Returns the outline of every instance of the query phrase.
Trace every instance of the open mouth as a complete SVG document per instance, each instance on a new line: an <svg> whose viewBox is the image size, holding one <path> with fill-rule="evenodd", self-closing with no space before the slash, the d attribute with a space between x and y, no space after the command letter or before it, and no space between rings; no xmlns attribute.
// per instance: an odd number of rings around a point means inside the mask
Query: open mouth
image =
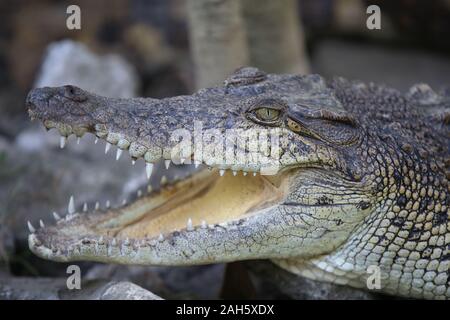
<svg viewBox="0 0 450 320"><path fill-rule="evenodd" d="M139 252L149 250L164 243L173 243L175 238L188 234L201 233L230 232L237 230L251 219L254 215L282 202L286 195L288 176L286 172L271 176L265 176L251 172L226 170L202 166L182 180L176 180L164 183L158 190L137 191L135 199L130 199L128 203L116 208L100 209L97 205L94 211L88 212L86 206L77 206L71 197L68 208L69 213L64 217L54 214L55 225L47 225L40 221L40 228L35 228L28 222L30 231L29 244L32 251L45 258L58 261L81 260L91 260L120 262L129 262L131 256L135 257L135 264L145 263L139 260ZM62 147L66 139L62 139Z"/></svg>

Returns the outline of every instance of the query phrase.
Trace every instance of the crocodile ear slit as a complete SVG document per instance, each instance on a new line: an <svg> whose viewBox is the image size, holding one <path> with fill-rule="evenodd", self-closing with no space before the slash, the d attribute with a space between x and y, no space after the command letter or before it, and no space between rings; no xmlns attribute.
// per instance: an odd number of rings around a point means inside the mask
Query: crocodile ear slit
<svg viewBox="0 0 450 320"><path fill-rule="evenodd" d="M350 125L354 127L357 127L357 121L351 116L347 114L341 114L333 112L329 110L319 110L320 116L321 119L339 122Z"/></svg>

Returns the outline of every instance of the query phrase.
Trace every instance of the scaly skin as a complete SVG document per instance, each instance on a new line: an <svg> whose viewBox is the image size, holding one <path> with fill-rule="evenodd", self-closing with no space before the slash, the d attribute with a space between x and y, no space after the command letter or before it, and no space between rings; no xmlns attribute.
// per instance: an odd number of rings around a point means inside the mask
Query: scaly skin
<svg viewBox="0 0 450 320"><path fill-rule="evenodd" d="M127 149L132 157L152 163L161 158L168 159L179 144L169 138L180 128L191 134L200 120L204 129L215 129L223 136L227 129L255 130L269 129L279 137L280 154L267 165L272 175L252 175L268 169L259 156L276 150L276 142L265 140L270 148L253 153L256 138L243 147L233 140L231 155L241 151L251 155L244 161L228 163L223 160L216 161L191 144L197 135L187 144L191 149L184 149L172 158L210 165L213 171L199 170L188 178L168 184L119 208L77 214L71 204L67 218L58 220L56 225L31 230L29 241L30 249L41 257L57 261L87 260L131 264L158 265L187 265L251 259L271 259L280 266L294 273L314 279L365 288L370 265L381 268L381 291L398 296L437 299L450 299L450 219L449 215L450 143L450 98L448 93L437 94L425 85L416 85L406 94L381 86L338 79L327 81L316 75L268 75L254 68L242 68L228 78L223 86L202 90L193 95L161 99L112 99L98 96L71 86L34 89L26 99L30 116L42 121L47 128L57 128L62 136L90 132L122 149ZM222 178L217 169L231 169L235 175L228 170ZM218 146L211 141L204 146Z"/></svg>

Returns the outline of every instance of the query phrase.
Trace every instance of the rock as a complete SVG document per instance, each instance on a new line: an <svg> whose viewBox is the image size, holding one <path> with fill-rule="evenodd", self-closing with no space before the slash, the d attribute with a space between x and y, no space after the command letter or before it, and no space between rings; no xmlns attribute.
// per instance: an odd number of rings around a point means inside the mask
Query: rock
<svg viewBox="0 0 450 320"><path fill-rule="evenodd" d="M49 45L38 77L35 83L35 87L52 86L59 86L69 84L74 85L91 92L110 97L128 98L136 96L136 92L138 87L138 80L135 70L129 63L119 56L115 54L111 54L99 56L91 52L85 45L69 40L56 42Z"/></svg>
<svg viewBox="0 0 450 320"><path fill-rule="evenodd" d="M56 278L41 278L19 277L0 278L0 300L59 300L59 292L61 288L65 287L66 279Z"/></svg>
<svg viewBox="0 0 450 320"><path fill-rule="evenodd" d="M83 278L87 280L102 279L106 279L114 281L127 281L135 283L144 288L153 292L158 295L168 299L218 299L223 277L224 269L224 265L220 264L203 266L179 267L161 267L139 266L113 265L95 264L86 274Z"/></svg>
<svg viewBox="0 0 450 320"><path fill-rule="evenodd" d="M66 278L41 278L19 277L0 277L0 300L162 300L162 298L130 282L124 282L94 281L82 282L82 286L80 290L71 290L67 289Z"/></svg>
<svg viewBox="0 0 450 320"><path fill-rule="evenodd" d="M100 300L162 300L162 298L145 289L130 282L118 282L116 283L112 282L101 288L93 295L92 294L91 299Z"/></svg>

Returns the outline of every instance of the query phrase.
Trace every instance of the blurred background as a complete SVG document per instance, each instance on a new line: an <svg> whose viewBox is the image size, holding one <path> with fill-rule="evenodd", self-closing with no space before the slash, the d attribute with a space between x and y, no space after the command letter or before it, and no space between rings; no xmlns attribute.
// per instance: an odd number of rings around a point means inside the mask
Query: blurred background
<svg viewBox="0 0 450 320"><path fill-rule="evenodd" d="M340 298L351 297L374 298L373 295L307 282L303 283L304 289L293 293L279 285L287 275L281 274L277 284L261 280L258 274L264 274L265 267L255 263L178 268L148 268L82 263L83 280L92 290L75 294L64 291L67 265L48 262L36 257L28 251L26 221L50 220L52 210L65 213L70 195L74 194L78 207L85 201L91 208L96 201L118 204L146 183L143 163L139 162L133 168L127 155L116 162L112 151L105 158L103 146L94 146L93 137L84 137L79 145L71 137L65 151L59 151L59 139L57 133L48 133L38 124L29 121L24 103L27 92L34 87L70 84L110 97L128 97L141 96L158 98L191 93L201 87L220 85L227 75L240 66L251 65L273 73L318 73L326 77L338 76L385 84L405 92L414 83L426 82L435 90L450 85L450 1L392 0L227 0L100 0L63 1L0 0L0 299L25 299L100 298L105 287L129 281L166 298L225 298L229 297L298 298ZM366 13L367 6L376 4L381 10L381 29L367 29L366 22L371 14ZM186 168L173 166L169 171L159 164L159 174L152 176L151 185L157 188L162 175L172 178L185 172ZM67 7L75 4L81 9L80 29L69 29Z"/></svg>

